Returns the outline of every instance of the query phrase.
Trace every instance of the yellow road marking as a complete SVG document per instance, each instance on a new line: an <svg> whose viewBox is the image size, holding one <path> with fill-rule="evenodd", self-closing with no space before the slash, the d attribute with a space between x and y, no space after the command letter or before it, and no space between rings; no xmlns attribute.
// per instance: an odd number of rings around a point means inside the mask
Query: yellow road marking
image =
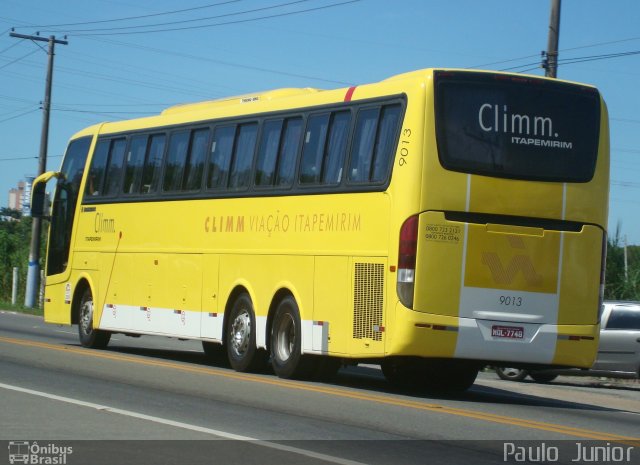
<svg viewBox="0 0 640 465"><path fill-rule="evenodd" d="M239 373L221 369L184 365L174 362L147 359L108 352L75 347L63 346L47 343L4 337L0 337L0 342L23 346L39 348L110 360L134 363L147 366L159 367L192 373L211 375L291 389L299 390L382 404L447 414L496 423L557 433L587 439L616 442L640 447L640 438L631 437L556 424L499 415L410 400L393 398L380 395L349 391L339 388L320 386L294 381L263 377L255 375Z"/></svg>

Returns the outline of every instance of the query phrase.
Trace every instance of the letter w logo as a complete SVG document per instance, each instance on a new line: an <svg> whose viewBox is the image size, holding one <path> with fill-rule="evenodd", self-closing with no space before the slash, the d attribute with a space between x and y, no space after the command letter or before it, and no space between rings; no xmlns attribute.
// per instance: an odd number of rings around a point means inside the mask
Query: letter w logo
<svg viewBox="0 0 640 465"><path fill-rule="evenodd" d="M529 256L522 254L516 255L511 258L506 267L496 252L482 252L482 263L488 267L492 276L494 282L499 285L510 285L513 281L518 273L521 272L527 284L531 286L538 287L543 284L543 277L537 273ZM509 242L512 248L521 249L525 249L522 239L510 237Z"/></svg>

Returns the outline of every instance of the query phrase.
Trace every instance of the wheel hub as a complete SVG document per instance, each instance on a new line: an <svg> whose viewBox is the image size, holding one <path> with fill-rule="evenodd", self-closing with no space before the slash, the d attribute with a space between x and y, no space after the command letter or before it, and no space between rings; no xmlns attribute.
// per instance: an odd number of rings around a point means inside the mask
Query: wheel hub
<svg viewBox="0 0 640 465"><path fill-rule="evenodd" d="M82 304L80 312L80 325L82 330L84 334L90 334L92 327L93 301L87 301Z"/></svg>
<svg viewBox="0 0 640 465"><path fill-rule="evenodd" d="M244 309L233 321L231 329L232 336L231 340L231 344L234 351L238 356L242 356L248 351L251 332L251 322L249 313Z"/></svg>

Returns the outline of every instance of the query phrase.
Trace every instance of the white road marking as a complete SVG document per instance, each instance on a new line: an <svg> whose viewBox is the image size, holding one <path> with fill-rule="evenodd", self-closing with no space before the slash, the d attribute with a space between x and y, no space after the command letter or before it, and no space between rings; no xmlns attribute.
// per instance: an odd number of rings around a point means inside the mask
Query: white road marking
<svg viewBox="0 0 640 465"><path fill-rule="evenodd" d="M23 393L93 409L103 412L107 412L175 427L211 435L230 440L249 441L254 444L273 449L292 453L341 465L364 465L363 463L298 448L250 437L176 421L131 411L79 400L40 391L33 390L16 386L0 383L0 388Z"/></svg>

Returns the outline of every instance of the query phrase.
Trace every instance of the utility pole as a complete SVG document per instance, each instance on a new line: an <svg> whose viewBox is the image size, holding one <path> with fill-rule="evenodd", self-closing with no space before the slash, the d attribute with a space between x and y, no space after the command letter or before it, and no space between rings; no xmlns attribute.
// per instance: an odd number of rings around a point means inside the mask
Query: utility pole
<svg viewBox="0 0 640 465"><path fill-rule="evenodd" d="M49 126L52 82L53 72L54 53L56 44L67 45L68 41L57 39L53 36L47 38L36 35L29 35L19 34L12 31L9 36L16 38L44 42L48 42L48 62L45 89L45 95L43 103L43 115L40 146L37 176L45 172L46 168L47 158ZM31 308L35 305L39 287L39 280L40 272L39 268L40 254L41 218L32 218L32 234L30 246L28 269L26 282L25 305L27 308Z"/></svg>
<svg viewBox="0 0 640 465"><path fill-rule="evenodd" d="M545 76L555 78L557 77L558 55L558 50L560 26L560 18L561 0L551 0L551 8L547 49L543 64L543 68L545 68Z"/></svg>
<svg viewBox="0 0 640 465"><path fill-rule="evenodd" d="M629 281L628 280L628 264L627 245L627 237L625 234L624 239L624 270L625 282Z"/></svg>

